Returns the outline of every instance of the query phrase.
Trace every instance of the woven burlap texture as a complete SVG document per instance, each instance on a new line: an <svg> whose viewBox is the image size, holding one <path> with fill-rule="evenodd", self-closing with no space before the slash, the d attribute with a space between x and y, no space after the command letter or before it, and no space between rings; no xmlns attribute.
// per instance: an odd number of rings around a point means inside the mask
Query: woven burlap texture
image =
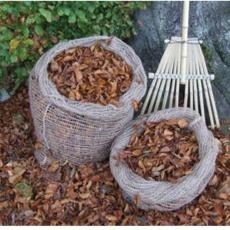
<svg viewBox="0 0 230 230"><path fill-rule="evenodd" d="M148 115L141 116L137 120L130 122L124 130L114 141L111 148L110 163L110 167L113 175L126 196L132 200L138 195L140 200L138 207L145 210L155 209L161 211L168 211L175 210L190 202L198 196L205 188L213 174L215 169L215 163L219 148L218 141L208 129L203 119L195 112L189 109L183 108L175 108L164 110ZM190 129L194 131L198 142L199 150L199 161L195 164L191 173L179 179L174 183L162 181L146 180L132 171L127 164L117 161L116 157L119 152L126 147L134 130L140 132L142 131L144 122L166 120L176 118L184 118L188 120ZM140 128L136 128L135 124L140 124Z"/></svg>
<svg viewBox="0 0 230 230"><path fill-rule="evenodd" d="M110 148L113 140L121 130L133 117L134 111L132 105L133 100L140 101L146 91L147 79L141 61L132 48L116 37L98 36L77 39L66 42L59 43L47 52L38 60L31 73L29 81L29 92L31 109L36 135L39 141L43 144L43 148L35 150L35 155L41 165L49 164L52 158L63 161L68 161L78 165L79 164L103 160L109 156ZM105 49L110 50L119 55L132 67L133 75L133 80L130 88L119 100L120 106L109 105L105 106L98 104L70 100L59 93L53 83L48 77L47 67L51 60L58 54L64 50L78 46L90 46L98 41Z"/></svg>

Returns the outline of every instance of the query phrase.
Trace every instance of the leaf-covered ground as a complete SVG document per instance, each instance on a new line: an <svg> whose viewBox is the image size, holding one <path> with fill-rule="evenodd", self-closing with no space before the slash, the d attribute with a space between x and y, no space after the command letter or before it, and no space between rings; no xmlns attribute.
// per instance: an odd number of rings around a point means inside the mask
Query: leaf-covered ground
<svg viewBox="0 0 230 230"><path fill-rule="evenodd" d="M223 149L218 156L215 174L206 189L199 197L189 204L177 211L170 212L144 211L139 210L123 199L121 191L111 175L108 162L106 162L84 165L77 167L66 165L61 166L53 164L51 168L46 170L39 167L33 155L34 144L35 140L28 99L27 88L24 87L12 98L8 101L0 104L0 225L111 225L209 225L230 225L230 176L229 172L230 164L230 156L228 148L228 139L217 132L215 133L221 141Z"/></svg>

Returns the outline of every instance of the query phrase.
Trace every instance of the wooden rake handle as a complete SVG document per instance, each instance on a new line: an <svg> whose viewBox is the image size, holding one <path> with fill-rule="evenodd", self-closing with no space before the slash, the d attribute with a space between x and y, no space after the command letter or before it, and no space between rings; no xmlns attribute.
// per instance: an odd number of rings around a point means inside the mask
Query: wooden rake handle
<svg viewBox="0 0 230 230"><path fill-rule="evenodd" d="M185 84L186 82L186 69L187 59L187 47L188 35L188 31L189 13L189 0L184 0L183 7L182 24L182 33L181 38L182 36L181 51L181 69L180 67L182 77L181 78L181 84Z"/></svg>

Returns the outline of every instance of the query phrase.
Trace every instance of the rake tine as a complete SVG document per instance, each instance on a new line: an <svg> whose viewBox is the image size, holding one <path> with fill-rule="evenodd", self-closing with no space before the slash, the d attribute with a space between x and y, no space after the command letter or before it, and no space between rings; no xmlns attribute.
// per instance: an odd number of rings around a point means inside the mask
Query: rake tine
<svg viewBox="0 0 230 230"><path fill-rule="evenodd" d="M216 123L217 128L221 127L220 126L219 118L218 115L216 105L214 98L212 87L209 79L208 78L207 82L210 95L211 101L212 106L214 111L214 115Z"/></svg>
<svg viewBox="0 0 230 230"><path fill-rule="evenodd" d="M213 116L210 100L208 90L207 84L207 80L205 79L201 81L203 82L204 93L208 110L209 117L211 126L211 128L214 128L215 126ZM200 73L198 74L202 74L207 75L208 73L204 58L200 46L197 46L195 52L196 50L198 62Z"/></svg>
<svg viewBox="0 0 230 230"><path fill-rule="evenodd" d="M190 83L189 87L190 85L190 108L193 109L193 81L191 78L189 82Z"/></svg>
<svg viewBox="0 0 230 230"><path fill-rule="evenodd" d="M203 97L203 92L202 88L201 81L202 80L198 79L198 83L199 97L200 101L201 115L205 121L204 103L203 100L204 100Z"/></svg>
<svg viewBox="0 0 230 230"><path fill-rule="evenodd" d="M159 90L158 95L156 99L156 103L154 107L154 112L157 111L158 108L161 100L162 95L166 81L166 79L163 79L161 83L161 85Z"/></svg>
<svg viewBox="0 0 230 230"><path fill-rule="evenodd" d="M170 78L165 81L167 81L166 86L165 93L162 105L162 109L165 109L167 102L167 100L169 93L170 86L171 80Z"/></svg>
<svg viewBox="0 0 230 230"><path fill-rule="evenodd" d="M141 110L141 114L142 116L145 112L149 102L151 96L153 92L154 87L156 83L157 78L153 78L155 79L152 79L152 81L147 95Z"/></svg>
<svg viewBox="0 0 230 230"><path fill-rule="evenodd" d="M212 113L210 101L208 92L206 80L205 79L201 81L203 81L204 92L206 100L208 110L211 126L211 128L214 128L214 124L213 115Z"/></svg>
<svg viewBox="0 0 230 230"><path fill-rule="evenodd" d="M211 128L214 128L215 126L213 115L211 104L211 103L208 90L207 84L207 80L205 78L203 81L203 85L205 97L208 110L209 117L211 126ZM199 45L197 48L197 49L199 60L199 64L200 74L208 74L208 72L205 61L202 51Z"/></svg>
<svg viewBox="0 0 230 230"><path fill-rule="evenodd" d="M194 81L193 79L194 92L195 106L195 111L199 113L198 100L198 94L197 87L197 83L196 78Z"/></svg>
<svg viewBox="0 0 230 230"><path fill-rule="evenodd" d="M147 113L151 113L152 109L153 109L154 103L156 99L156 98L160 85L162 79L158 78L157 81L155 89L153 93L152 99L151 99L149 107L147 111Z"/></svg>
<svg viewBox="0 0 230 230"><path fill-rule="evenodd" d="M165 87L165 82L166 84L167 79L164 78L162 81L161 86L159 90L158 97L157 95L156 103L154 108L154 112L158 110L159 106L162 96L163 91ZM169 64L168 66L166 66L165 72L166 74L169 68ZM172 61L172 58L171 59Z"/></svg>
<svg viewBox="0 0 230 230"><path fill-rule="evenodd" d="M175 83L176 79L174 78L173 77L172 82L170 96L169 104L169 108L172 108L173 102L174 93L175 89Z"/></svg>
<svg viewBox="0 0 230 230"><path fill-rule="evenodd" d="M180 79L177 79L176 86L176 91L175 104L176 109L179 105L179 95L180 83Z"/></svg>
<svg viewBox="0 0 230 230"><path fill-rule="evenodd" d="M195 78L193 81L194 98L195 106L195 110L198 114L199 112L198 96L197 84L197 80ZM192 61L193 60L195 59L193 49L194 49L194 45L191 45L191 68L192 75L196 75L196 66L195 61Z"/></svg>
<svg viewBox="0 0 230 230"><path fill-rule="evenodd" d="M220 124L218 115L215 101L212 88L211 84L210 79L207 79L206 83L207 83L208 90L210 97L212 107L215 120L217 128L218 127L220 127ZM208 74L208 71L206 66L204 57L200 46L198 46L198 50L200 54L201 62L201 64L203 68L205 74Z"/></svg>
<svg viewBox="0 0 230 230"><path fill-rule="evenodd" d="M173 67L173 63L175 58L175 52L172 52L173 50L170 49L171 52L168 52L170 53L168 59L169 61L167 65L165 65L164 73L169 74L171 73ZM158 110L162 97L162 93L163 93L165 86L166 80L165 77L162 81L158 95L157 100L156 98L156 103L154 108L154 112L156 112Z"/></svg>
<svg viewBox="0 0 230 230"><path fill-rule="evenodd" d="M203 94L201 80L199 79L197 79L198 83L198 88L200 103L201 116L202 116L205 121L205 112L204 107ZM196 50L196 48L195 50L193 45L193 52L192 51L194 61L195 63L196 68L194 69L196 70L195 73L197 75L201 75L202 73L201 74L202 70L201 72L200 67L198 63L198 58L193 55L198 52L196 52Z"/></svg>
<svg viewBox="0 0 230 230"><path fill-rule="evenodd" d="M165 109L167 102L167 100L169 95L170 89L169 91L171 80L171 78L167 79L167 80L165 92L165 95L163 101L161 109ZM174 61L173 61L171 66L169 70L169 74L173 74L172 73L176 74L176 69L177 65L176 67L177 62L175 57ZM178 60L178 55L176 55L176 56Z"/></svg>
<svg viewBox="0 0 230 230"><path fill-rule="evenodd" d="M179 105L179 96L180 82L180 78L176 79L176 88L175 103L175 104L176 109ZM179 74L181 70L181 58L180 60L179 55L177 55L178 59L177 60L177 73ZM178 46L178 52L180 55L181 51L181 44L176 45Z"/></svg>
<svg viewBox="0 0 230 230"><path fill-rule="evenodd" d="M194 93L193 91L194 99L195 111L199 113L198 100L197 82L196 79L193 79L193 87ZM195 75L199 74L199 67L197 61L197 57L195 56L199 55L195 52L193 52L194 66L193 64L194 69L193 70L193 74L195 74Z"/></svg>
<svg viewBox="0 0 230 230"><path fill-rule="evenodd" d="M186 80L185 85L185 92L184 101L184 105L182 106L187 107L188 101L188 90L189 80Z"/></svg>
<svg viewBox="0 0 230 230"><path fill-rule="evenodd" d="M190 101L189 105L191 109L194 109L194 99L195 95L194 90L194 82L193 78L190 78L189 81L189 89L190 93L189 91L190 96L189 99ZM188 69L187 74L195 75L194 74L194 65L193 60L193 56L192 52L189 56L188 61ZM190 50L192 50L194 45L190 44L189 45Z"/></svg>
<svg viewBox="0 0 230 230"><path fill-rule="evenodd" d="M154 86L156 86L157 79L158 78L154 77L151 83L151 85L148 91L148 93L144 102L143 107L142 105L141 115L143 115L145 113L150 100L151 100L151 96L153 93ZM159 73L161 70L163 65L165 65L165 61L163 60L167 59L168 54L165 51L164 53L159 64L158 68L156 72L156 74L160 74ZM169 43L168 46L170 45Z"/></svg>
<svg viewBox="0 0 230 230"><path fill-rule="evenodd" d="M170 56L172 52L169 51L171 51L173 46L169 43L167 48L168 52L165 52L158 68L156 74L160 75L160 74L164 73L165 70L167 66L166 66L168 62ZM154 104L157 96L158 91L160 88L161 83L162 79L163 78L158 78L157 81L155 89L153 93L152 99L151 99L149 107L147 113L151 113L153 109Z"/></svg>

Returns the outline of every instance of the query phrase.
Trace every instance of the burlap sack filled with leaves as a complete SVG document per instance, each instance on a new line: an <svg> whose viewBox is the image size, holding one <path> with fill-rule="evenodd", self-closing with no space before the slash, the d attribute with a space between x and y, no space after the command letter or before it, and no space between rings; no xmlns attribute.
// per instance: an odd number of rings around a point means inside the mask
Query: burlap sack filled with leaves
<svg viewBox="0 0 230 230"><path fill-rule="evenodd" d="M142 64L140 60L131 47L115 37L111 38L104 36L99 36L73 40L57 44L40 58L36 64L31 74L29 88L30 102L33 120L38 141L42 143L43 147L35 149L35 155L41 164L47 164L53 158L78 164L102 160L108 157L111 143L127 122L132 119L134 111L132 104L133 101L140 101L146 90L146 76ZM109 50L120 56L132 68L133 78L129 90L119 98L119 106L109 104L104 106L100 104L70 100L70 99L60 94L53 83L48 77L47 67L53 58L63 51L77 46L86 47L92 46L95 42L99 43L104 49Z"/></svg>
<svg viewBox="0 0 230 230"><path fill-rule="evenodd" d="M110 163L110 167L113 175L121 188L126 199L131 200L140 208L146 210L153 209L161 211L169 211L177 209L190 202L200 194L207 185L215 170L215 163L219 148L218 142L206 126L202 118L195 112L189 109L181 108L162 110L151 115L145 115L136 120L129 123L125 129L115 140L111 148ZM134 134L143 135L145 124L151 124L148 122L156 122L171 119L186 119L188 123L188 133L190 128L190 130L194 131L196 140L198 143L198 152L199 158L188 173L174 181L157 180L147 178L145 179L136 173L128 166L127 162L121 161L120 153L123 153ZM183 136L181 141L184 141ZM169 152L168 154L173 154Z"/></svg>

